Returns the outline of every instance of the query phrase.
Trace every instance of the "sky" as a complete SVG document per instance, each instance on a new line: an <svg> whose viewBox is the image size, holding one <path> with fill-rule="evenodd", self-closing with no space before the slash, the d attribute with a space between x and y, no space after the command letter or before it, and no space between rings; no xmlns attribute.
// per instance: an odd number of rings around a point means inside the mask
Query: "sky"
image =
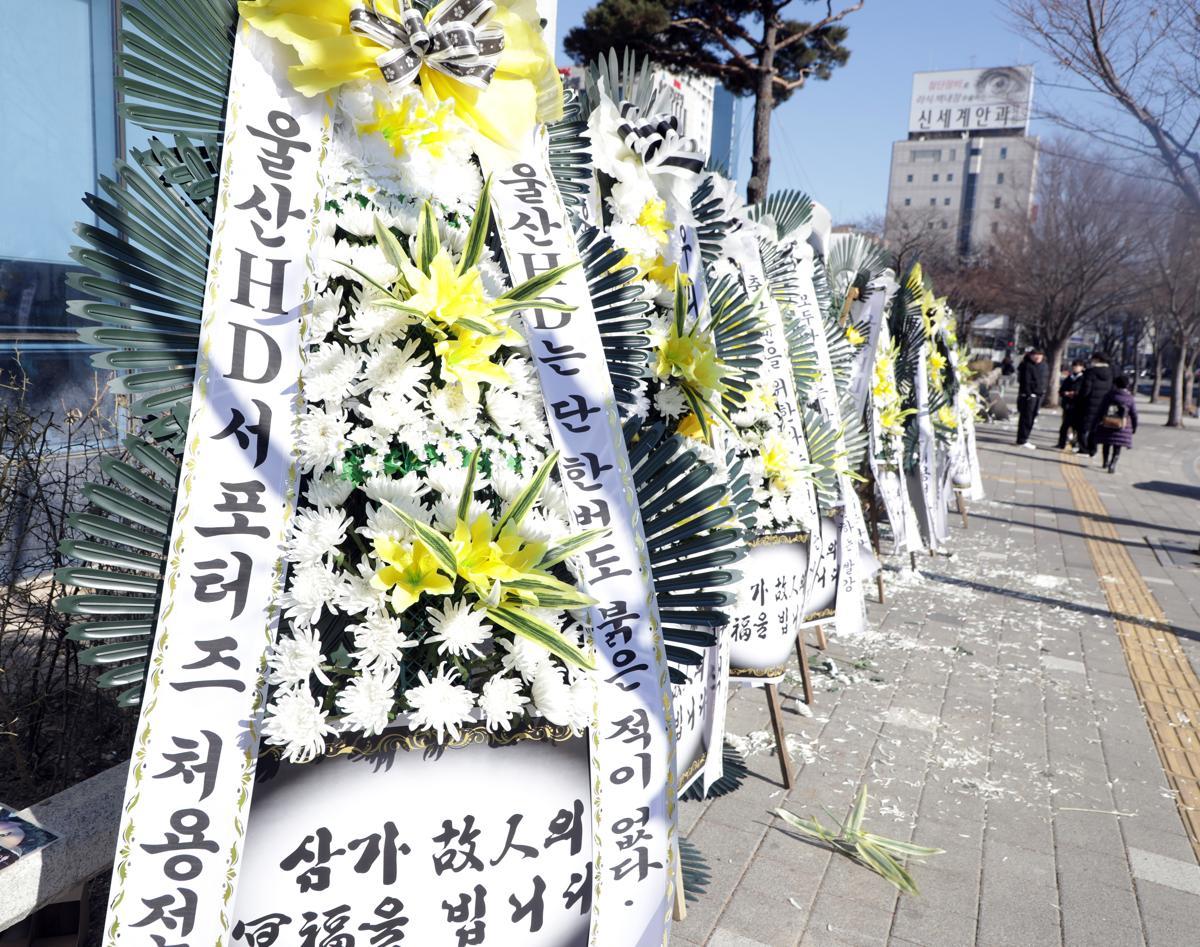
<svg viewBox="0 0 1200 947"><path fill-rule="evenodd" d="M1045 55L1009 28L1010 18L1000 0L866 0L865 7L847 18L851 56L846 66L836 70L830 80L810 83L773 112L770 189L799 188L830 209L835 222L850 223L884 212L892 143L906 137L912 74L917 71L1031 64L1035 66L1033 134L1054 134L1053 126L1035 115L1053 97L1062 102L1061 80ZM570 62L561 50L562 35L580 22L594 0L558 0L558 63ZM740 100L743 150L739 182L747 180L752 99ZM819 13L825 5L795 2L791 15L799 20Z"/></svg>

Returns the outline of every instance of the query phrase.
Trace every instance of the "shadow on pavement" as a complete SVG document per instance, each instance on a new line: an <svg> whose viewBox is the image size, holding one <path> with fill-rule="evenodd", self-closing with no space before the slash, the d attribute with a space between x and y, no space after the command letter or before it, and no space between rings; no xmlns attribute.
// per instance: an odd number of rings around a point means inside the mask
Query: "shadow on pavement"
<svg viewBox="0 0 1200 947"><path fill-rule="evenodd" d="M1200 486L1194 485L1160 481L1155 480L1131 484L1134 489L1162 493L1187 499L1200 500ZM1187 532L1195 532L1194 529Z"/></svg>
<svg viewBox="0 0 1200 947"><path fill-rule="evenodd" d="M1200 630L1183 628L1166 622L1154 621L1142 616L1112 612L1109 608L1084 605L1061 599L932 572L922 571L922 575L931 580L976 591L1001 595L1019 600L1042 605L1058 607L1070 611L1091 616L1137 624L1200 642Z"/></svg>

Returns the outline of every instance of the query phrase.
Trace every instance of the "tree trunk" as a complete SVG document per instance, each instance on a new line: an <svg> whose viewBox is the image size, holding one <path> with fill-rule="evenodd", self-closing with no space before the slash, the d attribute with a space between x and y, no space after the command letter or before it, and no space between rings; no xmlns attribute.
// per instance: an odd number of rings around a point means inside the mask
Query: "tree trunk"
<svg viewBox="0 0 1200 947"><path fill-rule="evenodd" d="M1150 403L1155 404L1159 401L1161 394L1161 390L1163 375L1163 350L1161 346L1156 345L1154 353L1154 361L1151 390L1149 399Z"/></svg>
<svg viewBox="0 0 1200 947"><path fill-rule="evenodd" d="M747 203L754 204L764 200L768 193L770 162L770 123L774 105L774 92L773 88L775 48L777 33L777 24L769 20L764 26L762 55L759 67L759 84L755 94L751 167L751 176L747 186Z"/></svg>
<svg viewBox="0 0 1200 947"><path fill-rule="evenodd" d="M1060 372L1064 353L1068 339L1054 340L1048 347L1047 357L1048 369L1047 391L1043 403L1047 407L1059 407L1059 396L1058 389Z"/></svg>
<svg viewBox="0 0 1200 947"><path fill-rule="evenodd" d="M1184 383L1186 376L1188 354L1186 345L1180 345L1178 351L1172 379L1172 385L1168 418L1166 424L1172 427L1183 427Z"/></svg>
<svg viewBox="0 0 1200 947"><path fill-rule="evenodd" d="M1199 416L1200 412L1193 409L1194 403L1194 386L1196 369L1200 362L1200 351L1194 351L1185 370L1183 407L1185 414L1189 416Z"/></svg>

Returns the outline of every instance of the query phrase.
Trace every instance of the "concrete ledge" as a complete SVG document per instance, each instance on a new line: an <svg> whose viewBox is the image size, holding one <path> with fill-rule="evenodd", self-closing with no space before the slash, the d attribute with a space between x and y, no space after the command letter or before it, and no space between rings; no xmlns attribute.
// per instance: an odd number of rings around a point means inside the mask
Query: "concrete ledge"
<svg viewBox="0 0 1200 947"><path fill-rule="evenodd" d="M115 849L128 765L127 761L17 813L22 818L55 833L59 839L43 850L26 856L0 871L0 932L26 918L42 906L111 865Z"/></svg>

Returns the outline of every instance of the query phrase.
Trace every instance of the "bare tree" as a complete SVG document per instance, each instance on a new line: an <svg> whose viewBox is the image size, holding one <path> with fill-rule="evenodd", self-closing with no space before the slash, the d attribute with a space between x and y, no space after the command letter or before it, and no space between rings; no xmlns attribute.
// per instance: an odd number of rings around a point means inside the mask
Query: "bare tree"
<svg viewBox="0 0 1200 947"><path fill-rule="evenodd" d="M1063 110L1049 113L1060 126L1081 132L1131 156L1138 167L1150 161L1162 179L1178 190L1194 214L1200 211L1200 0L1065 0L1007 0L1021 32L1128 120L1115 121Z"/></svg>
<svg viewBox="0 0 1200 947"><path fill-rule="evenodd" d="M1007 222L992 251L993 278L1007 306L1045 348L1051 378L1056 380L1069 337L1079 328L1118 311L1134 299L1139 289L1130 278L1130 269L1139 252L1141 239L1129 225L1129 213L1137 198L1134 184L1096 158L1062 145L1044 153L1039 173L1036 215L1014 214ZM1046 403L1057 404L1057 387L1052 385Z"/></svg>
<svg viewBox="0 0 1200 947"><path fill-rule="evenodd" d="M1159 319L1160 346L1156 346L1159 353L1163 351L1162 341L1167 341L1176 352L1167 424L1182 428L1186 411L1191 401L1193 376L1200 352L1200 217L1171 207L1155 216L1148 215L1143 228L1148 259L1145 277L1149 297L1152 301ZM1156 369L1156 387L1159 373Z"/></svg>

